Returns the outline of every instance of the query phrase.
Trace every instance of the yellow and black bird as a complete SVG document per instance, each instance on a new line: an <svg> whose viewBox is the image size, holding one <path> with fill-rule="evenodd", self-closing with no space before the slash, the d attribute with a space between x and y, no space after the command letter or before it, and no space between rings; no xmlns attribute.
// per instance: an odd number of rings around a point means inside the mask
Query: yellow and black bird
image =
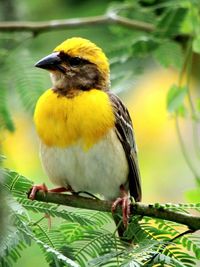
<svg viewBox="0 0 200 267"><path fill-rule="evenodd" d="M122 205L123 215L123 221L126 226L129 213L129 194L134 197L135 201L141 201L141 185L134 137L131 119L127 109L118 97L109 91L110 85L110 73L108 60L102 50L93 43L86 39L75 37L66 40L55 48L53 52L36 63L36 67L49 70L52 82L52 88L47 90L39 99L36 105L34 116L34 120L40 143L40 155L43 166L48 176L52 182L60 187L51 191L61 191L68 190L73 192L84 191L94 194L101 194L105 199L113 200L113 211L118 204ZM33 199L36 191L42 187L34 186L29 197Z"/></svg>

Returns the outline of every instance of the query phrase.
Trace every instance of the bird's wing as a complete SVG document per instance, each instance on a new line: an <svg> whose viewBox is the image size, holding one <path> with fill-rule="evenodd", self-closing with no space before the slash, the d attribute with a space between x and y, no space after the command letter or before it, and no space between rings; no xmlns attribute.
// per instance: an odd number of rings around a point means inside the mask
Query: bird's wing
<svg viewBox="0 0 200 267"><path fill-rule="evenodd" d="M115 125L116 133L124 149L129 166L129 175L128 177L130 194L134 197L135 201L141 201L141 184L140 175L137 158L137 153L136 144L134 138L133 128L131 119L129 113L127 109L118 97L114 94L110 92L109 91L109 96L112 103L114 109L115 119Z"/></svg>

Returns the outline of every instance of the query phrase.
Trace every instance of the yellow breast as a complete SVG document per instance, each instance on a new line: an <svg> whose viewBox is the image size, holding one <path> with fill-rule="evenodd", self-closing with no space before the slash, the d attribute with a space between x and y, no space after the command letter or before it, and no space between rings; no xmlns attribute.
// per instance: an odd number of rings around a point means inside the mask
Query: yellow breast
<svg viewBox="0 0 200 267"><path fill-rule="evenodd" d="M69 98L57 94L51 89L49 89L40 97L36 105L34 116L35 123L37 132L42 141L48 146L67 147L80 141L85 149L89 148L100 140L110 129L114 127L115 119L112 107L107 94L99 90L93 89L89 91L83 91L73 98Z"/></svg>

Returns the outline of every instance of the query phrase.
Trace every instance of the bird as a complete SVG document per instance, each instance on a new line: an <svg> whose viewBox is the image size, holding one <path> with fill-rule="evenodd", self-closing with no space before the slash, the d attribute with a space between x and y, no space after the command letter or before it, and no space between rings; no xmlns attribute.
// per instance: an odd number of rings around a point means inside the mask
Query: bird
<svg viewBox="0 0 200 267"><path fill-rule="evenodd" d="M52 87L44 92L37 101L34 113L34 122L40 145L40 158L44 169L51 182L59 187L48 191L55 192L61 192L66 191L75 192L84 191L94 195L98 194L106 200L113 200L112 211L113 213L118 205L122 205L122 218L124 225L127 225L130 214L130 196L132 196L136 202L141 201L141 181L137 155L137 149L133 129L132 121L127 109L119 97L110 90L110 69L108 60L102 49L88 39L77 37L67 39L56 47L53 52L43 58L36 63L35 67L49 71L52 83ZM38 189L48 190L42 186L33 186L29 198L33 200Z"/></svg>

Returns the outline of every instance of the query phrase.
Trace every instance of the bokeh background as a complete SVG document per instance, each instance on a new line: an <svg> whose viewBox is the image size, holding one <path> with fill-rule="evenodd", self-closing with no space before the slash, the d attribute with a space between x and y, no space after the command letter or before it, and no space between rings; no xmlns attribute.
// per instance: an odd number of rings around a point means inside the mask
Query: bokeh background
<svg viewBox="0 0 200 267"><path fill-rule="evenodd" d="M132 116L138 150L138 154L142 180L143 202L149 203L162 202L178 203L193 200L191 191L195 188L195 180L183 157L179 144L173 116L166 109L166 97L171 85L178 82L179 71L172 67L164 68L150 56L136 58L132 57L130 62L111 64L112 90L118 94L127 106ZM34 127L31 113L27 113L15 91L10 88L9 99L12 117L16 128L14 132L5 131L1 133L2 153L7 157L4 161L4 166L14 170L33 180L36 184L45 182L50 187L54 187L49 182L41 166L38 155L38 142ZM84 1L78 0L57 0L53 1L43 0L0 0L0 20L41 21L56 19L77 18L104 14L112 1L103 0L99 1L88 0ZM20 37L23 42L16 48L19 52L21 47L25 48L31 59L28 63L29 69L34 69L34 62L51 52L55 46L67 38L78 36L90 39L103 49L112 63L115 58L113 51L119 38L115 33L119 28L108 25L95 25L86 27L47 32L34 37L30 33ZM21 267L26 266L47 266L40 254L39 249L35 246L26 250L22 258L16 265ZM192 132L192 121L184 117L180 122L182 135L191 158L195 161ZM191 84L193 93L197 95L199 86L198 73L199 69L198 65L199 60L196 54L196 66L192 73ZM50 87L51 83L47 72L40 70L33 70L36 75L43 75L44 90ZM122 37L119 43L125 43L129 41L130 36L134 36L134 31L126 29L127 38ZM34 97L34 85L26 83L27 90L32 90L30 95ZM27 64L22 53L20 65ZM30 255L34 258L30 264L29 260ZM19 38L18 33L15 40ZM122 73L118 78L118 73Z"/></svg>

